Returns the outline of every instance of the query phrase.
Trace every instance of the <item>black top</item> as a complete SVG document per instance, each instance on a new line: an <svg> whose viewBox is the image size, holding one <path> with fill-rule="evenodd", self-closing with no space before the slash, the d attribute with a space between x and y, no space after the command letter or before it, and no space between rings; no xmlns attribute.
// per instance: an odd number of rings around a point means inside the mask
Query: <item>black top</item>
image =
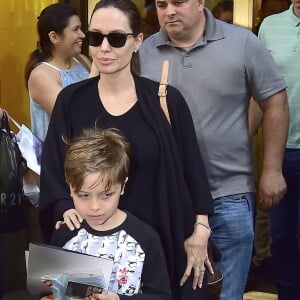
<svg viewBox="0 0 300 300"><path fill-rule="evenodd" d="M97 231L93 229L84 221L79 229L70 231L65 224L58 230L54 234L51 240L51 244L65 249L113 260L113 265L112 274L108 286L108 290L118 294L120 299L147 300L171 300L171 295L165 257L161 244L160 239L156 232L148 225L127 212L127 218L120 226L108 231Z"/></svg>
<svg viewBox="0 0 300 300"><path fill-rule="evenodd" d="M171 128L159 104L158 89L158 83L142 77L135 77L135 84L139 103L121 117L110 117L101 104L98 94L98 76L66 87L60 92L55 105L50 122L42 156L40 206L40 217L42 229L46 239L51 235L56 221L62 219L62 215L65 210L74 206L64 176L63 163L67 145L63 141L62 136L69 138L77 135L85 128L92 127L96 124L101 127L110 126L119 128L129 140L133 147L132 167L128 186L124 192L129 194L120 200L120 206L131 212L154 227L160 234L164 250L167 254L167 264L173 289L178 299L191 299L193 295L199 297L199 288L190 295L190 285L187 294L179 286L179 281L184 271L186 264L186 255L184 249L184 240L192 234L196 214L210 214L212 210L212 201L205 169L200 153L192 120L189 110L181 94L169 85L167 100L172 126ZM139 184L133 183L137 176Z"/></svg>
<svg viewBox="0 0 300 300"><path fill-rule="evenodd" d="M130 211L134 214L140 215L139 210L140 208L141 198L144 211L148 212L148 221L154 218L156 213L156 209L153 205L153 199L156 195L156 173L159 161L159 147L157 144L155 134L151 127L143 119L139 101L129 110L121 116L113 116L108 113L103 106L98 95L98 89L93 88L90 92L93 93L90 97L93 99L98 100L96 106L99 106L99 116L96 122L102 128L107 128L114 127L119 129L126 137L130 144L131 148L131 164L128 179L125 188L126 191L122 197L119 206L121 209L125 209Z"/></svg>

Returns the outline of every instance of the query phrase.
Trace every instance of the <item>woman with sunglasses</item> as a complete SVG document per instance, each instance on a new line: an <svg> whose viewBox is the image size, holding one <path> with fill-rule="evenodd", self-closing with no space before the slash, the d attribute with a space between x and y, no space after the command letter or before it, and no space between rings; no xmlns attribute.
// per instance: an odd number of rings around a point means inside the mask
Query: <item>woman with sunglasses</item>
<svg viewBox="0 0 300 300"><path fill-rule="evenodd" d="M31 54L26 66L25 73L25 80L28 87L30 98L31 127L34 134L43 141L45 139L52 110L56 100L57 96L61 89L70 84L88 78L89 75L90 65L88 58L81 54L82 43L85 36L81 29L81 22L74 7L68 4L59 3L50 5L43 10L38 18L37 27L39 38L36 48Z"/></svg>
<svg viewBox="0 0 300 300"><path fill-rule="evenodd" d="M42 161L40 209L40 219L45 237L48 241L55 225L60 226L62 218L70 229L80 228L81 217L74 209L63 171L63 162L67 146L64 141L78 135L84 128L95 127L105 128L114 127L120 129L131 144L132 162L125 193L120 200L120 208L129 211L154 227L160 234L166 256L174 300L192 299L206 299L206 284L203 280L205 265L211 270L207 257L207 242L210 234L207 215L212 212L211 197L203 161L200 154L190 113L184 100L177 90L168 85L167 99L172 129L161 108L158 95L159 83L138 76L139 68L139 60L138 51L143 39L140 13L130 0L101 0L93 11L87 35L91 56L101 75L65 88L58 96L53 112L44 146Z"/></svg>

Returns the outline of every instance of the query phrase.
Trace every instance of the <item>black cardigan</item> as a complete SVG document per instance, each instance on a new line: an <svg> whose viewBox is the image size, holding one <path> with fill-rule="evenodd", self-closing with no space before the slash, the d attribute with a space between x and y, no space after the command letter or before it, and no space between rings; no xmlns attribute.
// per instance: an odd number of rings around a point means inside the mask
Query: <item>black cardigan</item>
<svg viewBox="0 0 300 300"><path fill-rule="evenodd" d="M186 256L184 250L184 240L192 234L195 215L212 213L212 201L205 169L200 153L192 120L189 110L182 96L175 88L168 86L167 100L172 126L171 128L162 111L159 103L158 90L158 83L142 77L134 77L138 100L144 119L154 131L157 137L161 155L157 177L157 198L153 202L157 210L157 216L150 223L160 234L165 252L173 291L179 299L192 299L193 295L198 296L198 288L195 293L189 285L188 294L179 287L179 280L183 274L186 264ZM97 83L99 76L69 86L62 90L57 99L50 122L42 156L40 207L40 218L42 230L46 239L50 238L56 221L62 218L62 214L65 210L73 207L73 203L64 177L63 164L66 146L62 141L62 135L69 138L77 134L84 128L94 126L95 119L91 118L85 121L81 120L80 112L76 112L79 125L72 123L70 112L74 111L72 107L72 99L79 99L81 89ZM82 113L88 100L80 97ZM143 215L137 215L142 219Z"/></svg>

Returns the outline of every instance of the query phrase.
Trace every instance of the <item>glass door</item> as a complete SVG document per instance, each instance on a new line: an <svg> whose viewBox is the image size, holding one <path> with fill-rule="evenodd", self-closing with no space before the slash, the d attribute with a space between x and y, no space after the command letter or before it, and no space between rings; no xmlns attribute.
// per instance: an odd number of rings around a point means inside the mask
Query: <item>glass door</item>
<svg viewBox="0 0 300 300"><path fill-rule="evenodd" d="M247 28L252 29L253 25L253 21L256 16L253 16L253 8L254 2L259 2L262 0L206 0L205 4L214 14L218 18L224 18L223 20L227 22L236 24ZM159 27L156 15L155 6L153 0L133 0L134 3L136 3L144 19L145 23L145 35L147 36L152 33L158 31ZM93 9L95 5L99 0L87 0L88 6L87 10L88 12L88 20Z"/></svg>
<svg viewBox="0 0 300 300"><path fill-rule="evenodd" d="M242 26L247 28L252 29L253 11L253 0L206 0L206 6L211 10L215 17L229 23L231 23Z"/></svg>

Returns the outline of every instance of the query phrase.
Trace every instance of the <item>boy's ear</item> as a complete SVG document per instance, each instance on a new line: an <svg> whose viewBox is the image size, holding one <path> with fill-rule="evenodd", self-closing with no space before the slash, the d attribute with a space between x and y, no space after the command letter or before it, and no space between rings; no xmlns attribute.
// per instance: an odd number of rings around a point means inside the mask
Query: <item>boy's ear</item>
<svg viewBox="0 0 300 300"><path fill-rule="evenodd" d="M75 192L75 188L74 188L69 184L70 195L73 199L75 197L73 197Z"/></svg>
<svg viewBox="0 0 300 300"><path fill-rule="evenodd" d="M128 180L128 178L127 176L122 186L121 194L119 195L123 195L124 194L125 186Z"/></svg>

